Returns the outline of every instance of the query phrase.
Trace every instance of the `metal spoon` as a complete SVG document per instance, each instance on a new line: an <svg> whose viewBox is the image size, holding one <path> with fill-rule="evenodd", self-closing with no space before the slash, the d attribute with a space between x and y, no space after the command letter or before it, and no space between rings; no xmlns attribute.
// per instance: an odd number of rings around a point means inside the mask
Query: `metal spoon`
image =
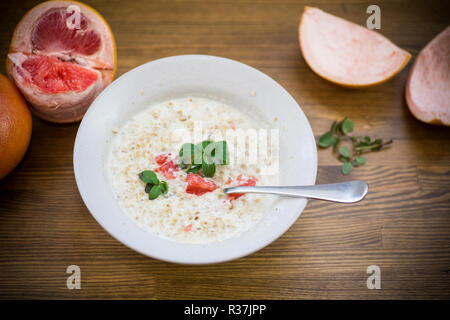
<svg viewBox="0 0 450 320"><path fill-rule="evenodd" d="M368 184L364 181L348 181L350 182L304 186L241 186L226 188L222 190L227 194L240 193L260 193L281 195L286 196L310 198L345 203L353 203L362 200L368 192Z"/></svg>

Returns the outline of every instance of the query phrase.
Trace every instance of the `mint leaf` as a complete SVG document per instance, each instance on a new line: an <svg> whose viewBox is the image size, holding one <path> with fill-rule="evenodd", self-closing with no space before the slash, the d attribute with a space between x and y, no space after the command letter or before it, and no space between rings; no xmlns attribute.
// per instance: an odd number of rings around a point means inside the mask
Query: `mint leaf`
<svg viewBox="0 0 450 320"><path fill-rule="evenodd" d="M191 173L191 172L195 174L199 172L201 170L202 166L203 165L197 165L193 166L185 172L187 173Z"/></svg>
<svg viewBox="0 0 450 320"><path fill-rule="evenodd" d="M332 124L331 129L330 127L330 131L331 133L335 133L336 130L338 126L338 122L335 120Z"/></svg>
<svg viewBox="0 0 450 320"><path fill-rule="evenodd" d="M145 189L145 193L149 193L151 189L154 185L155 184L150 183L146 183Z"/></svg>
<svg viewBox="0 0 450 320"><path fill-rule="evenodd" d="M351 154L350 151L347 147L343 146L339 148L339 153L345 158L350 158Z"/></svg>
<svg viewBox="0 0 450 320"><path fill-rule="evenodd" d="M214 142L205 147L204 151L203 158L208 163L214 163L220 165L225 165L229 163L228 149L226 141L217 141L219 142Z"/></svg>
<svg viewBox="0 0 450 320"><path fill-rule="evenodd" d="M344 134L347 134L353 131L354 125L354 123L352 119L346 118L342 121L341 125L341 129Z"/></svg>
<svg viewBox="0 0 450 320"><path fill-rule="evenodd" d="M366 162L366 158L364 157L357 157L355 160L355 162L359 165L365 164Z"/></svg>
<svg viewBox="0 0 450 320"><path fill-rule="evenodd" d="M351 163L349 162L345 162L342 167L342 172L344 175L348 175L352 170L353 167Z"/></svg>
<svg viewBox="0 0 450 320"><path fill-rule="evenodd" d="M142 181L146 183L150 183L155 185L159 184L159 181L156 174L153 171L149 170L145 170L139 174L139 177Z"/></svg>
<svg viewBox="0 0 450 320"><path fill-rule="evenodd" d="M209 140L205 140L195 146L197 148L203 152L206 147L210 144L211 144L211 141Z"/></svg>
<svg viewBox="0 0 450 320"><path fill-rule="evenodd" d="M159 186L160 186L161 193L163 194L167 194L168 190L168 185L166 181L161 181Z"/></svg>
<svg viewBox="0 0 450 320"><path fill-rule="evenodd" d="M336 140L333 136L332 132L330 131L320 137L319 142L319 146L325 148L329 147L335 143L336 141Z"/></svg>
<svg viewBox="0 0 450 320"><path fill-rule="evenodd" d="M338 146L340 142L340 140L341 139L337 138L336 137L335 142L333 145L333 151L335 151Z"/></svg>
<svg viewBox="0 0 450 320"><path fill-rule="evenodd" d="M201 169L204 176L209 177L213 177L215 173L216 169L216 167L214 163L208 164L205 162L203 162L201 166Z"/></svg>
<svg viewBox="0 0 450 320"><path fill-rule="evenodd" d="M183 169L187 168L188 165L192 163L194 155L195 149L195 148L194 144L190 143L184 143L180 149L179 154L179 166Z"/></svg>
<svg viewBox="0 0 450 320"><path fill-rule="evenodd" d="M152 200L156 199L161 193L161 189L159 185L156 185L152 187L149 193L149 199Z"/></svg>

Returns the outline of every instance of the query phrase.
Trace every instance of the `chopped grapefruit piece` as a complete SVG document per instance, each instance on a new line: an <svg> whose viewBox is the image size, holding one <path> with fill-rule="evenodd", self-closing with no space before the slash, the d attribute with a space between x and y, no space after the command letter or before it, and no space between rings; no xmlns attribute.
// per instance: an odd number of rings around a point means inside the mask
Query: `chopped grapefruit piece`
<svg viewBox="0 0 450 320"><path fill-rule="evenodd" d="M241 174L237 177L237 181L240 183L236 186L254 186L256 185L257 179L253 177L246 179L243 178ZM237 193L235 194L229 194L228 197L230 201L235 200L246 194L244 193Z"/></svg>
<svg viewBox="0 0 450 320"><path fill-rule="evenodd" d="M156 155L155 160L158 165L163 165L166 161L167 163L168 157L169 159L170 154L161 154L157 156Z"/></svg>
<svg viewBox="0 0 450 320"><path fill-rule="evenodd" d="M213 181L205 179L198 174L190 173L189 173L186 178L187 185L186 186L186 192L192 194L198 195L199 196L205 194L205 193L214 191L217 187L217 186Z"/></svg>
<svg viewBox="0 0 450 320"><path fill-rule="evenodd" d="M299 38L300 46L304 59L313 71L323 78L339 85L356 88L372 86L387 81L404 68L410 59L411 55L394 44L379 33L327 13L317 8L305 7L299 26Z"/></svg>
<svg viewBox="0 0 450 320"><path fill-rule="evenodd" d="M176 177L174 174L174 172L178 171L178 164L173 160L169 160L169 158L171 154L169 153L167 154L162 154L155 157L156 164L157 163L160 167L156 169L155 168L155 172L158 172L165 176L168 179L175 179Z"/></svg>

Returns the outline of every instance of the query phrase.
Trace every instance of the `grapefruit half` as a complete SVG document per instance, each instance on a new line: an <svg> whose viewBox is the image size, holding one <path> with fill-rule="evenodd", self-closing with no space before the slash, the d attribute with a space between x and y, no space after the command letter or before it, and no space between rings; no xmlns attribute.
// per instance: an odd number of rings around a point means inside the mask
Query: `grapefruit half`
<svg viewBox="0 0 450 320"><path fill-rule="evenodd" d="M14 31L7 60L7 68L8 74L31 105L32 112L45 120L62 123L73 122L80 120L93 100L113 79L116 68L116 47L113 35L108 25L99 13L87 5L74 1L47 1L32 8L21 20Z"/></svg>
<svg viewBox="0 0 450 320"><path fill-rule="evenodd" d="M434 38L419 54L409 75L405 93L407 104L414 117L426 123L450 126L450 27L448 27Z"/></svg>
<svg viewBox="0 0 450 320"><path fill-rule="evenodd" d="M323 78L344 87L359 88L367 87L379 84L388 80L403 69L412 55L398 47L385 37L376 32L325 12L317 8L305 7L299 26L299 43L304 59L312 70Z"/></svg>

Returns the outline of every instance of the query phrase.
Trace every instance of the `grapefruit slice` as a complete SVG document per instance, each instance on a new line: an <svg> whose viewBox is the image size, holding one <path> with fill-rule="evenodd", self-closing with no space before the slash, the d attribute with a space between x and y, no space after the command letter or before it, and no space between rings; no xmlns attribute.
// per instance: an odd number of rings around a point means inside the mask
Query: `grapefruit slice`
<svg viewBox="0 0 450 320"><path fill-rule="evenodd" d="M32 112L38 116L48 121L64 123L77 121L81 119L93 100L113 79L116 68L116 48L114 38L106 21L93 9L88 6L76 1L49 1L40 4L30 10L20 21L13 35L7 61L7 68L8 74L31 105Z"/></svg>
<svg viewBox="0 0 450 320"><path fill-rule="evenodd" d="M450 126L450 27L448 27L434 38L419 54L409 75L405 93L407 104L414 117L426 123Z"/></svg>
<svg viewBox="0 0 450 320"><path fill-rule="evenodd" d="M387 81L404 68L412 55L398 47L389 40L376 32L325 12L317 8L305 7L299 26L299 38L300 48L307 63L313 71L323 78L344 87L359 88L372 86Z"/></svg>

